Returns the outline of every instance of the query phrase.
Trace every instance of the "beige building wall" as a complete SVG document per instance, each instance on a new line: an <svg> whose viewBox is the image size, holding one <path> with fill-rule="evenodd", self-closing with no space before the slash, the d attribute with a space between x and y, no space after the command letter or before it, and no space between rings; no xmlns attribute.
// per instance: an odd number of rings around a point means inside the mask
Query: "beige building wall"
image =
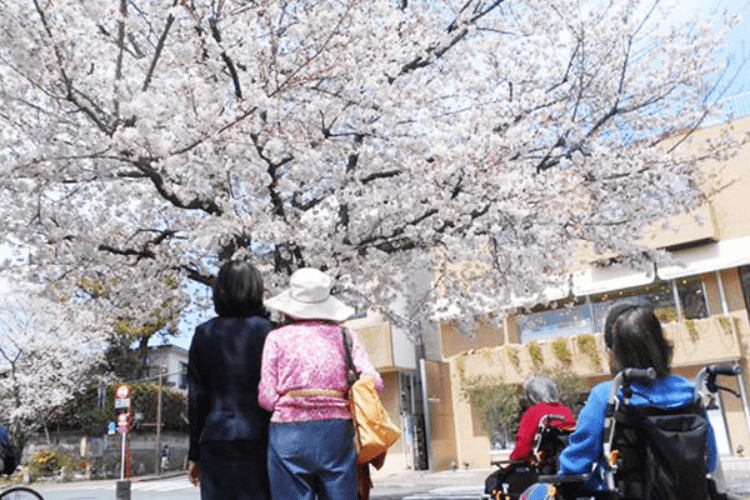
<svg viewBox="0 0 750 500"><path fill-rule="evenodd" d="M704 174L704 190L708 193L710 205L713 211L719 239L730 239L750 234L750 204L748 198L750 191L750 177L748 173L750 166L750 146L746 145L736 155L724 161L709 160L703 163L701 168ZM729 126L719 126L699 131L695 135L694 141L703 140L713 137L724 131L737 140L749 140L747 135L750 130L750 116L735 121Z"/></svg>
<svg viewBox="0 0 750 500"><path fill-rule="evenodd" d="M607 353L600 333L555 339L551 341L524 345L489 346L455 355L450 360L453 374L451 381L453 386L458 458L460 464L468 463L472 467L488 467L491 460L489 437L482 431L481 422L472 410L467 393L473 388L487 385L520 384L530 375L539 370L566 370L588 380L590 386L610 377ZM676 372L691 377L707 364L745 359L742 346L750 341L750 324L743 305L743 310L736 311L727 316L717 316L685 323L674 322L664 325L665 334L674 344L673 366ZM734 448L742 442L747 450L750 440L742 400L723 393L730 440ZM721 378L721 384L733 387L739 392L739 385L730 378ZM590 349L592 338L597 349ZM745 373L745 387L750 387Z"/></svg>
<svg viewBox="0 0 750 500"><path fill-rule="evenodd" d="M390 325L386 322L381 322L374 324L359 324L352 327L357 333L369 355L370 360L375 368L380 371L394 368L394 362L392 352L392 343Z"/></svg>
<svg viewBox="0 0 750 500"><path fill-rule="evenodd" d="M455 464L461 468L482 468L489 467L490 440L482 428L481 421L473 410L469 399L469 395L462 381L465 377L461 363L464 359L460 356L454 356L450 361L451 370L452 402L453 407L456 433L456 453Z"/></svg>
<svg viewBox="0 0 750 500"><path fill-rule="evenodd" d="M456 438L456 426L454 421L453 388L451 381L451 366L447 362L427 361L426 366L426 375L428 391L426 396L429 407L429 424L430 470L447 470L459 463L458 442Z"/></svg>
<svg viewBox="0 0 750 500"><path fill-rule="evenodd" d="M489 345L500 345L504 344L504 334L503 327L488 319L484 321L480 320L474 324L474 328L468 335L464 332L461 332L459 325L455 322L440 324L440 333L442 340L442 358L446 359L462 352L483 347Z"/></svg>
<svg viewBox="0 0 750 500"><path fill-rule="evenodd" d="M381 395L381 400L392 421L403 431L401 418L400 399L400 390L398 378L398 372L387 372L381 374L385 387ZM397 472L404 469L404 449L403 434L392 446L387 452L385 463L379 472L388 474Z"/></svg>
<svg viewBox="0 0 750 500"><path fill-rule="evenodd" d="M750 116L735 121L729 126L721 125L694 132L687 143L687 147L708 140L715 140L725 132L732 140L746 143L734 156L721 160L705 160L699 165L700 183L708 202L689 213L650 225L644 232L644 244L652 248L666 247L706 239L731 239L750 234L750 205L748 198L750 191L750 177L748 173L750 166L750 147L747 143L750 130Z"/></svg>

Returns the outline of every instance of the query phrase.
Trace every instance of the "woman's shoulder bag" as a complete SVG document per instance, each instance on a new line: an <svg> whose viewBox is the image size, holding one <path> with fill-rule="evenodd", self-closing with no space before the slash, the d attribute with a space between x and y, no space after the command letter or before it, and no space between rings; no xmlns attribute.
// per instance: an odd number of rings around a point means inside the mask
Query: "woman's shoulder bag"
<svg viewBox="0 0 750 500"><path fill-rule="evenodd" d="M381 401L375 386L375 379L369 376L361 377L354 364L351 353L352 340L346 329L342 328L346 359L348 367L347 373L349 388L349 399L356 432L356 442L358 446L358 463L363 464L368 463L386 451L401 436L401 431L391 420Z"/></svg>

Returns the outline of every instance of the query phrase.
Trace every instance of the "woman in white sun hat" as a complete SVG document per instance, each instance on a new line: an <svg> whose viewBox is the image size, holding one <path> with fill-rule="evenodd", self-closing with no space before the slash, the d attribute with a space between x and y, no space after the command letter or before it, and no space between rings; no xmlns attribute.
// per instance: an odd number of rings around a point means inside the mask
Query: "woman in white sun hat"
<svg viewBox="0 0 750 500"><path fill-rule="evenodd" d="M354 309L330 295L331 279L320 270L305 267L291 275L289 289L265 302L266 307L284 314L291 322L269 333L263 350L259 399L260 405L272 412L269 440L268 464L273 499L325 500L357 500L357 464L352 418L347 399L347 367L341 322L354 315ZM355 333L348 331L351 337L353 362L361 375L374 377L377 389L382 391L383 383Z"/></svg>

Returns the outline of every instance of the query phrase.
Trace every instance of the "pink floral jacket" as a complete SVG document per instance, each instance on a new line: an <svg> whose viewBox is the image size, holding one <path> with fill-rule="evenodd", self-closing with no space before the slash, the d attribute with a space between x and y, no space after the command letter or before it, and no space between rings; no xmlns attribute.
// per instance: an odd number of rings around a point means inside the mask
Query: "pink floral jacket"
<svg viewBox="0 0 750 500"><path fill-rule="evenodd" d="M352 419L346 398L330 395L290 395L285 393L292 390L319 389L332 389L345 392L347 388L346 372L347 368L341 328L338 324L314 320L297 322L271 331L266 338L263 351L258 401L260 405L273 413L271 422L293 422L328 419ZM348 329L352 339L352 356L356 369L364 376L374 376L378 392L384 388L382 379L373 366L356 333Z"/></svg>

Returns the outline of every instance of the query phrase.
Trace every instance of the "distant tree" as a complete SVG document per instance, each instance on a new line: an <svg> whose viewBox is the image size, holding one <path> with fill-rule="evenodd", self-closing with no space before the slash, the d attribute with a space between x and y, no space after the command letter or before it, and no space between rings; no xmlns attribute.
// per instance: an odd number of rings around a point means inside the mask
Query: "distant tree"
<svg viewBox="0 0 750 500"><path fill-rule="evenodd" d="M470 400L472 405L481 417L482 427L491 440L491 446L507 447L507 441L515 439L515 430L518 424L521 399L520 388L516 385L509 385L486 386L474 389L469 392Z"/></svg>
<svg viewBox="0 0 750 500"><path fill-rule="evenodd" d="M114 392L120 382L112 381L105 386L104 399L100 398L100 390L98 382L93 382L56 413L52 423L54 429L79 431L91 436L99 436L106 432L109 424L115 419L114 400ZM158 387L155 381L131 381L131 403L134 417L136 412L143 418L134 421L133 433L151 433L155 431L158 396ZM187 400L185 394L169 387L162 387L162 401L161 418L163 425L162 429L169 431L187 431Z"/></svg>
<svg viewBox="0 0 750 500"><path fill-rule="evenodd" d="M491 446L501 445L505 446L509 440L514 440L522 416L530 404L525 400L521 386L514 384L500 384L479 387L469 390L469 396L472 406L481 418L483 429L491 439ZM558 387L561 402L567 406L577 415L581 407L580 403L582 393L586 387L582 378L569 371L559 370L548 373Z"/></svg>
<svg viewBox="0 0 750 500"><path fill-rule="evenodd" d="M97 319L83 308L77 309L62 306L27 291L16 291L13 299L0 305L0 402L0 421L10 426L17 446L22 450L28 438L40 429L44 429L48 436L50 422L58 411L80 391L84 389L103 359L106 337Z"/></svg>
<svg viewBox="0 0 750 500"><path fill-rule="evenodd" d="M132 378L130 374L121 370L136 369L137 365L148 352L149 343L156 334L165 340L178 334L177 324L181 315L188 305L188 298L179 285L173 273L162 280L159 285L174 292L169 297L145 288L141 293L148 295L153 292L153 300L146 300L138 310L126 309L117 312L117 306L121 301L115 290L122 277L93 280L80 276L73 291L74 295L100 312L111 311L112 315L104 314L112 322L110 342L111 346L107 353L107 361L116 374L125 378Z"/></svg>
<svg viewBox="0 0 750 500"><path fill-rule="evenodd" d="M109 338L108 345L104 357L104 364L102 371L111 374L113 377L124 380L131 380L143 376L145 367L143 357L139 355L141 351L134 349L132 336L125 334L119 334L113 333Z"/></svg>
<svg viewBox="0 0 750 500"><path fill-rule="evenodd" d="M585 394L587 390L587 386L584 379L574 373L567 370L558 370L550 372L550 375L558 388L561 402L570 408L573 414L577 416L580 411Z"/></svg>

